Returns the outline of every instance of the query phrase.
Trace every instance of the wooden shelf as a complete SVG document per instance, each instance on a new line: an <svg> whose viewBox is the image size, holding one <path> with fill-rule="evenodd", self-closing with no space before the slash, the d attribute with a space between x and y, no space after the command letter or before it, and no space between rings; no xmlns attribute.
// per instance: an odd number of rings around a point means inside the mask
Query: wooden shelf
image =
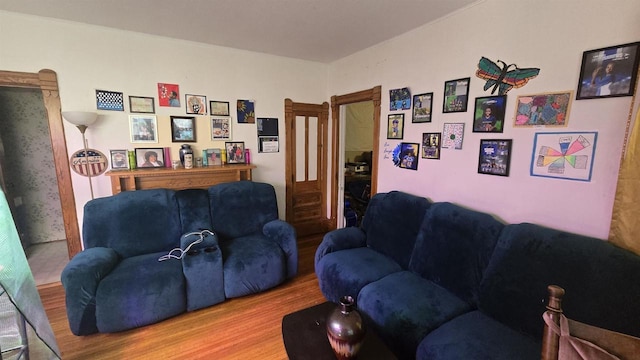
<svg viewBox="0 0 640 360"><path fill-rule="evenodd" d="M111 170L105 173L105 175L111 177L112 191L114 195L123 191L127 191L158 188L164 188L178 190L193 188L201 188L205 189L213 185L226 182L245 180L251 180L251 171L257 166L244 164L229 164L215 166L195 167L191 169L177 168L179 169L163 168L141 168L130 170Z"/></svg>

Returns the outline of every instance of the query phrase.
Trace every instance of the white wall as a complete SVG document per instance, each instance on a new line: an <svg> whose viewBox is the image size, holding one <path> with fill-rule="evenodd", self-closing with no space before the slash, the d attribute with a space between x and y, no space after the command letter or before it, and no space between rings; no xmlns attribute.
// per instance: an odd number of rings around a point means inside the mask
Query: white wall
<svg viewBox="0 0 640 360"><path fill-rule="evenodd" d="M284 174L284 98L290 98L296 102L321 103L327 100L327 65L305 61L163 38L87 25L0 11L0 69L9 71L36 72L44 68L53 70L58 74L62 111L82 110L96 111L95 89L124 92L127 111L129 95L154 97L158 122L159 144L133 144L129 142L128 112L99 111L99 121L86 132L89 146L99 150L109 157L109 149L131 149L138 147L172 147L172 158L177 159L180 144L171 142L170 115L185 115L184 94L206 95L207 100L229 101L233 120L233 141L245 141L246 147L252 150L252 162L258 166L253 172L254 180L268 182L275 186L278 198L280 217L284 218L285 193ZM280 153L258 154L256 124L237 124L234 105L237 99L255 99L256 117L279 117ZM182 108L159 107L156 87L159 82L180 85ZM223 143L210 141L208 116L197 117L197 144L192 144L197 154L204 148L223 147ZM78 215L81 224L83 204L91 198L87 179L71 172ZM77 129L65 121L65 130L69 154L83 147L81 137ZM94 180L95 197L112 195L109 178L103 175Z"/></svg>
<svg viewBox="0 0 640 360"><path fill-rule="evenodd" d="M512 128L516 96L555 91L576 90L583 51L632 42L640 40L640 3L636 0L599 1L593 0L486 0L477 3L450 16L331 64L329 79L329 93L340 95L381 85L383 94L381 121L381 133L385 134L388 111L388 90L408 86L414 94L434 92L433 122L414 124L407 120L403 141L421 143L422 132L440 132L444 122L465 122L463 150L443 149L440 160L420 159L418 171L399 169L381 151L380 160L378 191L400 190L424 196L436 201L448 201L493 214L507 223L526 221L605 239L608 235L622 144L632 98L627 97L573 101L567 127L554 129ZM546 131L599 131L592 180L585 182L529 176L534 133ZM508 92L505 129L503 134L472 133L474 98L491 94L482 90L485 81L474 76L481 56L523 67L536 67L541 69L539 76L520 89L514 89ZM477 174L479 141L482 137L513 139L510 177ZM444 81L471 76L468 112L442 114ZM380 150L390 150L401 141L380 138ZM412 119L410 111L405 111L405 119Z"/></svg>

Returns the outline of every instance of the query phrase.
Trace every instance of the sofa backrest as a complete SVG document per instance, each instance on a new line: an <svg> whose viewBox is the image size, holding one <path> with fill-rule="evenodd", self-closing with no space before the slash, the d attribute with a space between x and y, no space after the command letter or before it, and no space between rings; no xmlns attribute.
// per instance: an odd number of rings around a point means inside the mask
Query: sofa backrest
<svg viewBox="0 0 640 360"><path fill-rule="evenodd" d="M261 232L263 225L270 221L278 219L277 200L274 187L270 184L248 181L239 181L214 185L208 189L213 230L217 233L220 239L236 238Z"/></svg>
<svg viewBox="0 0 640 360"><path fill-rule="evenodd" d="M204 230L212 230L211 216L209 199L209 195L207 189L186 189L182 190L176 191L176 197L179 207L180 212L181 232L182 234Z"/></svg>
<svg viewBox="0 0 640 360"><path fill-rule="evenodd" d="M387 193L378 193L371 198L362 221L362 228L367 236L367 246L395 260L402 268L407 269L416 238L425 213L432 203L425 198L398 191L392 191Z"/></svg>
<svg viewBox="0 0 640 360"><path fill-rule="evenodd" d="M472 305L477 305L479 287L484 273L504 224L494 218L488 214L472 210L447 202L440 202L432 205L429 209L422 224L411 258L409 269L445 288Z"/></svg>
<svg viewBox="0 0 640 360"><path fill-rule="evenodd" d="M104 198L97 198L86 203L84 207L83 230L83 242L85 248L100 247L106 247L114 249L119 255L125 258L138 255L163 251L168 251L180 245L181 225L175 191L163 189L128 191Z"/></svg>
<svg viewBox="0 0 640 360"><path fill-rule="evenodd" d="M580 322L640 337L640 256L599 239L569 233L532 224L524 223L505 226L502 232L481 284L480 297L480 310L513 328L541 339L543 326L542 316L548 296L547 286L553 284L564 288L566 292L562 306L567 317Z"/></svg>

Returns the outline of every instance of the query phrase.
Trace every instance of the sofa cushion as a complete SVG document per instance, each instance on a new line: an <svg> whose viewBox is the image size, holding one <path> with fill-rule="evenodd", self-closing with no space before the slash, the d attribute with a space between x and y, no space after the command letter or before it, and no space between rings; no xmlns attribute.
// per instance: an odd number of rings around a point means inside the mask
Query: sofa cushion
<svg viewBox="0 0 640 360"><path fill-rule="evenodd" d="M248 181L239 181L214 185L208 189L213 230L217 233L220 239L231 239L253 234L262 233L263 227L267 222L278 219L278 211L275 191L272 185L264 183L259 183Z"/></svg>
<svg viewBox="0 0 640 360"><path fill-rule="evenodd" d="M538 338L542 336L543 323L541 319L548 296L547 286L551 284L561 286L566 292L563 302L563 308L567 317L580 322L640 337L638 322L640 318L640 308L637 304L640 297L640 282L637 277L640 272L640 257L605 241L530 224L524 223L506 226L503 230L481 285L480 296L480 309L497 320Z"/></svg>
<svg viewBox="0 0 640 360"><path fill-rule="evenodd" d="M489 214L471 210L446 202L432 204L428 211L422 224L410 262L409 269L447 289L460 298L476 306L480 283L501 231L504 225Z"/></svg>
<svg viewBox="0 0 640 360"><path fill-rule="evenodd" d="M481 360L539 360L541 355L541 343L536 339L511 329L479 311L475 311L461 315L446 323L427 335L419 345L416 354L416 360L436 360L440 359L447 360L452 359Z"/></svg>
<svg viewBox="0 0 640 360"><path fill-rule="evenodd" d="M273 287L285 281L287 274L286 266L287 262L286 256L278 244L260 234L230 239L220 240L220 247L222 251L224 275L224 284L225 294L227 298L237 297L260 292Z"/></svg>
<svg viewBox="0 0 640 360"><path fill-rule="evenodd" d="M398 191L393 191L386 193L379 193L373 196L368 206L362 223L362 227L367 236L367 246L395 260L403 269L407 269L418 232L426 211L431 203L425 198Z"/></svg>
<svg viewBox="0 0 640 360"><path fill-rule="evenodd" d="M434 283L408 271L401 271L387 276L363 287L357 298L357 306L373 323L376 331L400 358L411 358L414 354L418 345L424 336L442 324L455 317L471 310L471 306L458 298L450 292Z"/></svg>
<svg viewBox="0 0 640 360"><path fill-rule="evenodd" d="M145 254L171 250L179 245L179 240L182 233L178 207L174 191L165 189L152 189L148 190L126 191L113 196L91 200L85 204L83 224L83 240L85 248L100 247L112 248L122 257L130 257Z"/></svg>
<svg viewBox="0 0 640 360"><path fill-rule="evenodd" d="M157 261L164 253L153 253L123 259L99 284L96 295L96 315L97 327L100 332L115 332L151 324L186 311L185 280L182 271L182 261L174 259L163 261Z"/></svg>
<svg viewBox="0 0 640 360"><path fill-rule="evenodd" d="M340 297L349 295L356 298L363 287L372 282L380 279L389 274L403 270L395 261L384 255L370 248L362 247L351 249L338 251L326 254L318 262L316 268L316 273L319 283L321 291L327 300L337 303L339 302Z"/></svg>

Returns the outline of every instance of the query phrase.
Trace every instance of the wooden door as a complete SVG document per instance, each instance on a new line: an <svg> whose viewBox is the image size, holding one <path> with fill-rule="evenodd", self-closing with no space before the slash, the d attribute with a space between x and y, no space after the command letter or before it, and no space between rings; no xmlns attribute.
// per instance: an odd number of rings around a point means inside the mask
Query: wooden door
<svg viewBox="0 0 640 360"><path fill-rule="evenodd" d="M328 117L329 105L326 101L322 104L295 103L290 99L285 99L286 157L286 221L294 226L299 236L328 232L332 223L331 219L327 215L327 162L328 150L327 146L328 136Z"/></svg>

